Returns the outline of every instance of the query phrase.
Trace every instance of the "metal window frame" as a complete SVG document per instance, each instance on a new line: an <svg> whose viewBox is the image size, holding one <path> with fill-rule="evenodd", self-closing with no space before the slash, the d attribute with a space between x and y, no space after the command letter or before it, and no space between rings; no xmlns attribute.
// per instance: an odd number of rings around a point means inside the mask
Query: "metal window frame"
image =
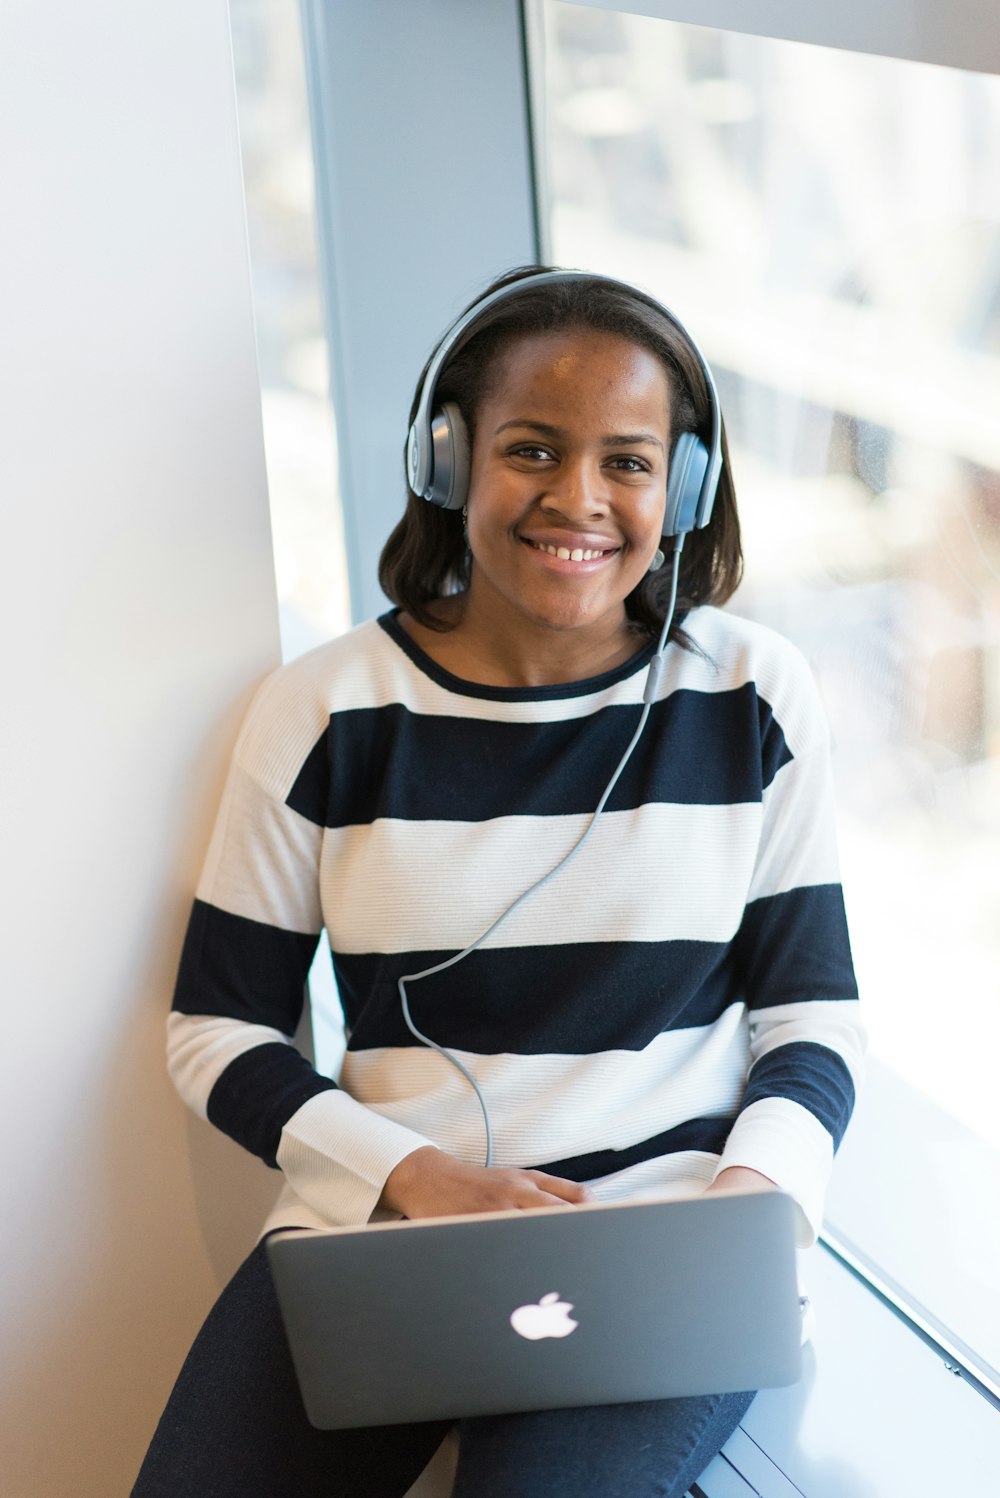
<svg viewBox="0 0 1000 1498"><path fill-rule="evenodd" d="M522 6L515 0L421 0L301 0L317 189L317 225L337 433L342 502L353 617L363 619L387 607L376 580L377 555L402 510L405 489L402 456L410 399L422 366L444 328L495 274L540 257Z"/></svg>
<svg viewBox="0 0 1000 1498"><path fill-rule="evenodd" d="M700 25L708 28L739 32L976 71L1000 73L1000 11L993 0L879 0L832 0L819 4L805 4L800 0L563 0L571 4Z"/></svg>

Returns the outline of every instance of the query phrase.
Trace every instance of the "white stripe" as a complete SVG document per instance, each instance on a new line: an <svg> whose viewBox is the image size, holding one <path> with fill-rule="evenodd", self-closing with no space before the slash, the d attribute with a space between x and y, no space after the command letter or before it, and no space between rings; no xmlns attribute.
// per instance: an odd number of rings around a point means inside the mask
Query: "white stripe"
<svg viewBox="0 0 1000 1498"><path fill-rule="evenodd" d="M207 1106L210 1093L226 1067L241 1055L263 1044L278 1042L291 1044L290 1038L274 1028L213 1016L193 1016L174 1012L167 1017L167 1063L169 1075L182 1098L202 1119L207 1118Z"/></svg>
<svg viewBox="0 0 1000 1498"><path fill-rule="evenodd" d="M734 1166L751 1168L765 1175L795 1199L801 1214L798 1227L798 1247L809 1247L815 1240L821 1226L823 1198L833 1161L833 1148L830 1134L810 1111L788 1098L763 1098L742 1111L734 1124L719 1162L718 1171Z"/></svg>
<svg viewBox="0 0 1000 1498"><path fill-rule="evenodd" d="M301 764L324 730L332 714L401 704L416 714L516 723L557 722L583 716L609 705L641 704L647 668L639 669L620 681L593 692L543 700L493 700L450 689L424 673L376 622L370 621L278 669L259 687L235 748L239 760L283 799L293 783ZM718 691L730 688L713 670L708 675ZM678 662L673 674L683 670L686 663Z"/></svg>
<svg viewBox="0 0 1000 1498"><path fill-rule="evenodd" d="M596 1199L604 1202L642 1199L677 1200L701 1194L711 1182L717 1170L720 1155L699 1151L684 1151L655 1158L596 1179L588 1183Z"/></svg>
<svg viewBox="0 0 1000 1498"><path fill-rule="evenodd" d="M748 901L787 892L798 887L839 882L840 877L835 835L836 817L828 755L824 745L803 757L790 761L781 767L764 793L762 827L760 838L761 853L747 897Z"/></svg>
<svg viewBox="0 0 1000 1498"><path fill-rule="evenodd" d="M289 931L317 935L324 923L319 901L318 872L323 830L271 797L235 762L231 767L202 876L198 886L198 897L219 909Z"/></svg>
<svg viewBox="0 0 1000 1498"><path fill-rule="evenodd" d="M509 919L485 946L544 946L585 941L729 940L740 924L757 848L761 808L753 803L728 806L655 804L603 815L583 852ZM342 952L388 952L461 948L481 934L530 884L557 864L591 820L585 816L507 817L479 823L389 820L328 831L323 845L322 903L329 916L331 945Z"/></svg>
<svg viewBox="0 0 1000 1498"><path fill-rule="evenodd" d="M493 1126L495 1165L520 1167L608 1149L624 1149L695 1117L734 1113L742 1095L749 1059L745 1006L739 1003L731 1005L713 1025L661 1033L642 1051L613 1051L591 1055L479 1055L455 1048L454 1054L468 1067L483 1090ZM380 1048L346 1053L339 1083L355 1098L381 1115L430 1139L459 1158L480 1163L484 1158L484 1123L473 1089L445 1059L425 1048Z"/></svg>
<svg viewBox="0 0 1000 1498"><path fill-rule="evenodd" d="M283 1127L276 1162L298 1195L330 1221L346 1224L367 1222L375 1209L388 1174L406 1155L432 1142L368 1110L341 1091L328 1089L306 1101Z"/></svg>
<svg viewBox="0 0 1000 1498"><path fill-rule="evenodd" d="M808 1042L827 1047L841 1057L849 1071L856 1091L860 1089L863 1076L866 1033L861 1021L860 1004L856 1001L824 1001L819 1000L770 1007L750 1012L751 1053L755 1060L785 1044L800 1042Z"/></svg>

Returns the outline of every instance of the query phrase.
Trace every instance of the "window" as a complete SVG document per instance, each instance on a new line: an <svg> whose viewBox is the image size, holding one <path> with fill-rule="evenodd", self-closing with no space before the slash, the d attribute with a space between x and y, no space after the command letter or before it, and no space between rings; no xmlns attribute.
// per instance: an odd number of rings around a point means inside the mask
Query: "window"
<svg viewBox="0 0 1000 1498"><path fill-rule="evenodd" d="M289 660L346 629L350 622L349 587L338 486L336 444L317 264L313 163L298 6L270 0L230 0L267 470L283 659ZM342 1018L325 934L309 974L316 1062L329 1074L336 1073L343 1049Z"/></svg>
<svg viewBox="0 0 1000 1498"><path fill-rule="evenodd" d="M830 1228L957 1343L966 1343L985 1377L1000 1374L1000 1117L994 1101L1000 1044L1000 78L545 0L543 142L551 259L631 279L655 293L690 326L714 368L727 421L745 533L748 578L731 606L790 635L814 664L834 736L843 872L859 979L871 1033L872 1083L844 1147L830 1206Z"/></svg>
<svg viewBox="0 0 1000 1498"><path fill-rule="evenodd" d="M283 653L286 661L348 627L349 597L336 471L336 445L317 267L313 166L298 6L269 0L231 0L230 6L249 235L265 444Z"/></svg>

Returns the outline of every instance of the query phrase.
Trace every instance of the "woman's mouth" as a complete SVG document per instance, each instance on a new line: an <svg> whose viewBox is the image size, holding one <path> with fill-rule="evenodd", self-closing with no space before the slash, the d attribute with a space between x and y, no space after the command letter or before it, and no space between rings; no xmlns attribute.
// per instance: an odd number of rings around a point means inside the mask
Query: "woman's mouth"
<svg viewBox="0 0 1000 1498"><path fill-rule="evenodd" d="M572 547L537 541L524 537L523 540L533 549L560 560L576 562L598 560L617 551L619 547L602 548L584 547L580 546Z"/></svg>

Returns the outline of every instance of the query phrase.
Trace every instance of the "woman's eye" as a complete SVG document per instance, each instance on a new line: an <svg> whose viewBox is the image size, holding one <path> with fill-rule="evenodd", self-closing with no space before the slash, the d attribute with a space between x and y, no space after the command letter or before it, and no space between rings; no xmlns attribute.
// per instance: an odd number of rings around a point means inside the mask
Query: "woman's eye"
<svg viewBox="0 0 1000 1498"><path fill-rule="evenodd" d="M533 444L525 446L520 446L513 450L512 456L521 457L534 461L542 461L551 460L553 455L548 449Z"/></svg>
<svg viewBox="0 0 1000 1498"><path fill-rule="evenodd" d="M628 473L642 474L650 472L650 466L644 459L631 455L618 455L610 460L612 466L621 471Z"/></svg>

